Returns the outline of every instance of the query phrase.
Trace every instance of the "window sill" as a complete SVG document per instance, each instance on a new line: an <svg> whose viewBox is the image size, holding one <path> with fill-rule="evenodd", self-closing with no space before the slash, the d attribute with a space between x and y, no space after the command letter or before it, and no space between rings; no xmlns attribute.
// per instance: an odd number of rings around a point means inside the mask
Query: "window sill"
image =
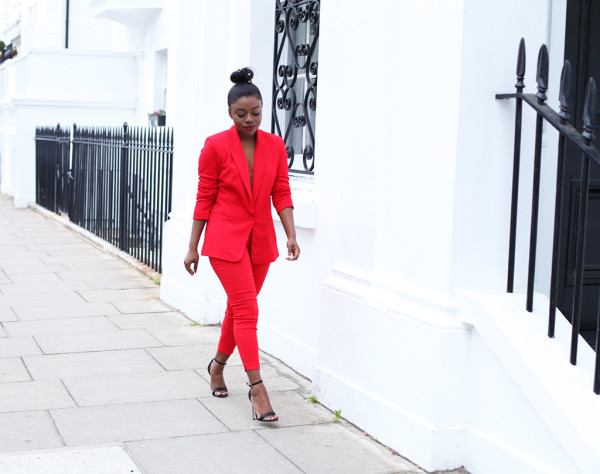
<svg viewBox="0 0 600 474"><path fill-rule="evenodd" d="M308 229L315 229L317 221L317 214L313 176L299 175L290 175L290 186L292 194L292 198L294 205L294 219L296 227ZM280 221L281 220L273 208L273 214L274 220Z"/></svg>

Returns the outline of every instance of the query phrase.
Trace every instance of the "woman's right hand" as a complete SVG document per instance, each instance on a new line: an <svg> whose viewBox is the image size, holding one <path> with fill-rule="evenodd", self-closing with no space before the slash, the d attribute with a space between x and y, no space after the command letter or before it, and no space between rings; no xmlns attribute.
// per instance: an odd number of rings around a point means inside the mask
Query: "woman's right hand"
<svg viewBox="0 0 600 474"><path fill-rule="evenodd" d="M186 255L184 259L184 265L186 270L189 274L193 276L197 272L199 259L199 255L197 249L190 249Z"/></svg>

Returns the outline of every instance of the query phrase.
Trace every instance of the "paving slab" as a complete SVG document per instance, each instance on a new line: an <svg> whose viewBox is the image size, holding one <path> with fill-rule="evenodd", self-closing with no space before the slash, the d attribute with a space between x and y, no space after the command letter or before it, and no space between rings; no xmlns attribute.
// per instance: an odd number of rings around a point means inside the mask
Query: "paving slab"
<svg viewBox="0 0 600 474"><path fill-rule="evenodd" d="M34 380L48 380L65 379L79 377L91 377L103 375L154 373L164 372L163 368L146 352L142 348L132 350L122 350L51 355L23 357L24 363Z"/></svg>
<svg viewBox="0 0 600 474"><path fill-rule="evenodd" d="M13 283L4 272L0 266L0 285L8 285ZM0 261L2 261L2 257L0 257Z"/></svg>
<svg viewBox="0 0 600 474"><path fill-rule="evenodd" d="M128 441L167 438L213 433L225 432L229 430L196 400L175 400L95 407L88 407L52 410L50 412L62 437L67 445L88 445L121 441Z"/></svg>
<svg viewBox="0 0 600 474"><path fill-rule="evenodd" d="M9 307L0 307L0 322L9 321L17 321L18 319L14 311Z"/></svg>
<svg viewBox="0 0 600 474"><path fill-rule="evenodd" d="M58 273L39 273L41 274L18 275L14 275L10 278L11 282L16 284L23 283L29 284L38 283L48 283L63 282L64 280L59 277Z"/></svg>
<svg viewBox="0 0 600 474"><path fill-rule="evenodd" d="M6 322L2 325L10 336L42 335L43 334L67 334L83 332L118 332L117 326L110 321L107 317L101 316L88 317L45 320L22 321L14 322Z"/></svg>
<svg viewBox="0 0 600 474"><path fill-rule="evenodd" d="M118 314L120 313L115 306L109 303L91 303L82 302L75 304L57 304L49 306L40 304L35 306L27 305L16 305L12 307L12 311L18 316L11 320L19 319L24 320L55 319L70 318L77 318L89 316Z"/></svg>
<svg viewBox="0 0 600 474"><path fill-rule="evenodd" d="M160 289L155 286L154 287L138 289L94 290L88 290L80 291L79 293L87 302L109 301L113 302L128 301L138 301L155 300L160 297Z"/></svg>
<svg viewBox="0 0 600 474"><path fill-rule="evenodd" d="M119 271L128 267L128 264L119 260L113 260L112 261L108 260L91 263L86 262L85 260L81 261L64 262L60 264L69 271L82 270L89 273L90 269L97 270L114 270Z"/></svg>
<svg viewBox="0 0 600 474"><path fill-rule="evenodd" d="M63 381L65 385L79 406L109 405L153 401L190 399L198 397L198 395L207 393L207 384L195 371L179 371L173 372L103 376L67 379Z"/></svg>
<svg viewBox="0 0 600 474"><path fill-rule="evenodd" d="M303 472L253 431L216 434L149 441L141 441L126 443L127 448L146 474L183 474L211 472L216 473L246 473L275 474L299 473Z"/></svg>
<svg viewBox="0 0 600 474"><path fill-rule="evenodd" d="M341 426L336 422L323 425L316 425L289 427L276 430L262 430L256 433L304 471L308 473L322 474L338 473L342 474L397 473L425 473L411 463L397 455L393 455L382 446L350 428Z"/></svg>
<svg viewBox="0 0 600 474"><path fill-rule="evenodd" d="M44 273L54 273L61 270L65 269L64 265L59 264L45 265L36 264L28 263L30 264L17 265L13 265L3 264L3 270L11 280L13 276L20 275L24 275Z"/></svg>
<svg viewBox="0 0 600 474"><path fill-rule="evenodd" d="M21 358L2 358L0 361L0 383L6 383L30 381L31 377L25 367Z"/></svg>
<svg viewBox="0 0 600 474"><path fill-rule="evenodd" d="M69 395L64 386L60 381L36 381L12 383L0 384L0 412L12 412L34 410L43 410L55 408L67 408L75 406L73 400Z"/></svg>
<svg viewBox="0 0 600 474"><path fill-rule="evenodd" d="M39 243L33 241L26 243L27 248L34 251L37 250L49 251L52 249L63 249L68 252L77 249L89 249L91 244L83 240L80 240L76 242L69 242L59 241Z"/></svg>
<svg viewBox="0 0 600 474"><path fill-rule="evenodd" d="M208 328L201 326L190 326L188 327L174 327L170 329L166 329L159 327L147 327L148 332L165 345L170 346L190 345L199 344L213 344L215 351L219 338L220 328Z"/></svg>
<svg viewBox="0 0 600 474"><path fill-rule="evenodd" d="M17 453L0 457L0 471L4 474L47 474L51 473L72 474L115 474L132 473L137 474L141 472L122 445L111 447L97 447L85 449L64 449L48 451L36 451L29 453Z"/></svg>
<svg viewBox="0 0 600 474"><path fill-rule="evenodd" d="M73 293L79 290L84 290L88 289L88 285L80 281L66 281L56 280L54 281L41 281L35 282L29 281L22 283L16 283L9 285L5 285L0 289L3 295L21 295L32 294L65 293L69 292Z"/></svg>
<svg viewBox="0 0 600 474"><path fill-rule="evenodd" d="M67 268L69 263L75 263L80 269L86 262L89 268L98 268L98 263L110 263L109 268L114 264L114 257L105 253L98 249L84 249L86 250L73 251L66 254L57 256L53 254L53 250L48 250L45 255L40 258L44 264L62 264Z"/></svg>
<svg viewBox="0 0 600 474"><path fill-rule="evenodd" d="M0 338L7 337L8 335L8 334L2 325L0 323Z"/></svg>
<svg viewBox="0 0 600 474"><path fill-rule="evenodd" d="M26 411L28 412L6 413L0 413L0 452L3 453L11 451L20 451L36 449L54 448L64 446L63 441L57 431L53 421L50 417L48 411ZM0 472L6 472L0 469Z"/></svg>
<svg viewBox="0 0 600 474"><path fill-rule="evenodd" d="M41 267L45 265L45 263L41 258L29 255L21 258L17 260L15 259L2 259L2 268L6 270L7 273L14 273L11 271L18 266L24 266L31 267L36 266ZM30 272L26 272L27 274Z"/></svg>
<svg viewBox="0 0 600 474"><path fill-rule="evenodd" d="M118 283L122 280L136 279L142 281L146 281L146 278L138 271L129 267L128 268L115 270L105 269L94 269L93 271L89 268L85 268L68 270L65 268L57 273L65 280L76 279L84 281L89 284L95 281L103 283L111 281ZM148 278L147 281L151 281Z"/></svg>
<svg viewBox="0 0 600 474"><path fill-rule="evenodd" d="M66 291L62 292L56 292L48 294L30 293L25 296L21 294L0 295L0 306L7 307L23 306L24 307L40 307L58 305L73 305L82 304L84 301L80 295L75 291Z"/></svg>
<svg viewBox="0 0 600 474"><path fill-rule="evenodd" d="M92 246L88 242L83 245L74 248L58 247L54 246L49 248L45 251L46 256L55 257L60 257L66 259L65 261L69 261L79 259L79 260L91 257L92 258L99 255L108 256L108 254ZM109 256L111 258L115 258Z"/></svg>
<svg viewBox="0 0 600 474"><path fill-rule="evenodd" d="M35 339L45 354L51 354L116 350L142 348L159 346L163 345L144 330L127 330L100 332L84 332L64 334L46 334L36 335Z"/></svg>
<svg viewBox="0 0 600 474"><path fill-rule="evenodd" d="M41 236L34 235L29 238L35 243L46 245L47 243L58 242L62 244L69 243L78 243L83 240L71 232L65 229L63 232L50 232L44 227L42 227L45 235ZM31 234L29 233L36 230L34 229L28 228L23 228L22 233L27 234Z"/></svg>
<svg viewBox="0 0 600 474"><path fill-rule="evenodd" d="M180 313L176 312L165 312L163 313L141 313L137 314L135 313L122 315L112 315L108 317L113 323L121 329L147 329L149 328L170 330L180 326L185 327L189 327L193 322Z"/></svg>
<svg viewBox="0 0 600 474"><path fill-rule="evenodd" d="M150 355L154 358L167 370L201 369L205 371L208 364L216 354L216 343L214 344L200 344L184 346L149 348L147 350ZM236 364L242 364L236 351L231 357L227 365L227 368Z"/></svg>
<svg viewBox="0 0 600 474"><path fill-rule="evenodd" d="M15 253L23 252L26 253L30 252L26 245L22 244L2 244L0 241L0 258ZM5 225L0 225L0 229L5 229L8 233L11 226L4 224Z"/></svg>
<svg viewBox="0 0 600 474"><path fill-rule="evenodd" d="M173 309L159 300L151 300L145 301L141 300L135 301L128 301L125 300L121 301L116 301L111 303L122 313L136 313L145 312L149 313L168 312L172 312Z"/></svg>
<svg viewBox="0 0 600 474"><path fill-rule="evenodd" d="M210 342L201 344L178 345L153 348L146 349L165 369L171 370L197 369L204 374L209 363L215 355L217 347L218 336L209 334L202 340L210 340ZM228 373L234 366L239 368L238 372L243 374L242 362L237 349L236 349L227 362L227 369ZM182 342L187 338L179 338L179 332L173 331L178 335L173 339L160 337L165 334L161 331L154 331L152 327L146 330L163 343L167 340ZM262 366L271 364L274 359L265 353L259 352L259 359ZM198 329L193 329L194 333L194 337L192 341L196 339Z"/></svg>
<svg viewBox="0 0 600 474"><path fill-rule="evenodd" d="M101 277L103 278L88 279L84 275L81 280L86 283L90 289L116 289L139 288L151 288L157 285L149 278L140 278L138 274L127 277L121 275L116 278Z"/></svg>
<svg viewBox="0 0 600 474"><path fill-rule="evenodd" d="M16 337L0 338L0 358L24 356L27 355L38 355L42 353L38 345L31 336L24 336L20 337Z"/></svg>
<svg viewBox="0 0 600 474"><path fill-rule="evenodd" d="M21 243L21 241L16 235L12 234L9 234L5 235L0 235L0 245L15 245Z"/></svg>
<svg viewBox="0 0 600 474"><path fill-rule="evenodd" d="M24 258L37 258L42 259L49 255L44 251L12 250L5 248L10 246L0 246L0 262L9 262L13 260L19 261Z"/></svg>
<svg viewBox="0 0 600 474"><path fill-rule="evenodd" d="M233 431L272 429L276 429L287 426L292 426L329 423L333 421L333 414L320 405L311 403L299 394L293 391L279 392L270 390L270 385L267 385L272 406L274 410L280 418L279 422L267 423L261 423L253 420L250 402L247 396L248 390L241 394L232 394L226 399L220 399L216 397L212 397L208 389L208 395L198 399L205 406L224 424ZM223 403L232 399L242 403Z"/></svg>

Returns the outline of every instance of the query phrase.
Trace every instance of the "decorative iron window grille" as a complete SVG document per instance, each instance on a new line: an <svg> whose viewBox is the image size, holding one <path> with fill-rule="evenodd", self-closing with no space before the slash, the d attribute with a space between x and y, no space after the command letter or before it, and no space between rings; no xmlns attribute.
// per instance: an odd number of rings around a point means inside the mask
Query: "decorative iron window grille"
<svg viewBox="0 0 600 474"><path fill-rule="evenodd" d="M282 137L286 146L290 171L310 175L314 174L315 149L315 121L317 97L318 50L320 10L320 0L276 0L275 37L273 80L272 132Z"/></svg>

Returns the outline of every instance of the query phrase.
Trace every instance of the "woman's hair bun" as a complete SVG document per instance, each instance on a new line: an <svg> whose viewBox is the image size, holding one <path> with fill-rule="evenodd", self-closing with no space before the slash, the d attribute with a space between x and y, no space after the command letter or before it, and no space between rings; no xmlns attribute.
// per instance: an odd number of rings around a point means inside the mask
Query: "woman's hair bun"
<svg viewBox="0 0 600 474"><path fill-rule="evenodd" d="M233 83L238 84L251 83L254 73L250 68L246 67L234 71L231 75L230 78Z"/></svg>

